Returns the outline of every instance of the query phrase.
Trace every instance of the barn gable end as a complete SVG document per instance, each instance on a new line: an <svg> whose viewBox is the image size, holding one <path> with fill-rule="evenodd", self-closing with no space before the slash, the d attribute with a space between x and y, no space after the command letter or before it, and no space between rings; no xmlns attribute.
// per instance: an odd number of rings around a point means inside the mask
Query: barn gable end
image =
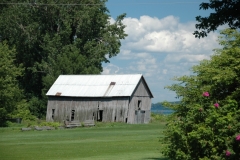
<svg viewBox="0 0 240 160"><path fill-rule="evenodd" d="M148 123L150 119L151 98L153 97L151 92L148 87L147 84L142 75L83 75L69 76L60 76L55 82L48 92L48 102L46 120L49 121L55 121L62 122L65 120L78 120L82 122L86 120L91 120L107 122L124 122L133 124L134 123Z"/></svg>
<svg viewBox="0 0 240 160"><path fill-rule="evenodd" d="M137 86L130 99L129 108L129 116L130 118L128 123L136 124L137 123L147 123L150 121L151 107L151 98L153 98L152 94L147 85L146 82L143 77L142 77Z"/></svg>

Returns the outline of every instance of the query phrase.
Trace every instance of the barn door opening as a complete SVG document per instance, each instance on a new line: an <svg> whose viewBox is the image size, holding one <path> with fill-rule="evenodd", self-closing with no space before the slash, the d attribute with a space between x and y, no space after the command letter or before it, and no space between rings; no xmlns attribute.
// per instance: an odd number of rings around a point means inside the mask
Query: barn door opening
<svg viewBox="0 0 240 160"><path fill-rule="evenodd" d="M72 110L71 115L71 121L74 121L75 111L76 110Z"/></svg>
<svg viewBox="0 0 240 160"><path fill-rule="evenodd" d="M102 122L103 114L103 110L98 110L97 119L97 121Z"/></svg>
<svg viewBox="0 0 240 160"><path fill-rule="evenodd" d="M52 120L54 120L55 109L52 109Z"/></svg>

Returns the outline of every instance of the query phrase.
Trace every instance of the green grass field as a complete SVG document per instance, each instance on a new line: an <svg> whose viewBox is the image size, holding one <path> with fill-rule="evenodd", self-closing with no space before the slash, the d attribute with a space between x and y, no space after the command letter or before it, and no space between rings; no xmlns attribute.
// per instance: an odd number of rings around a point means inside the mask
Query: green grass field
<svg viewBox="0 0 240 160"><path fill-rule="evenodd" d="M161 144L159 140L165 127L163 123L155 122L154 123L133 125L121 123L100 123L93 127L83 127L72 129L68 129L44 131L28 131L22 132L19 127L0 128L0 160L8 160L21 159L28 160L32 159L37 160L49 159L53 160L58 159L67 159L100 160L111 160L115 159L124 160L168 160L161 155Z"/></svg>

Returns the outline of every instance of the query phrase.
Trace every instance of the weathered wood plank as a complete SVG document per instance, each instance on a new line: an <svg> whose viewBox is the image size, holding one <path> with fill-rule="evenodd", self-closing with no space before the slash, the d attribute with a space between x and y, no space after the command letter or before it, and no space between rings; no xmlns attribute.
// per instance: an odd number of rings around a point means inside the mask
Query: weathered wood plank
<svg viewBox="0 0 240 160"><path fill-rule="evenodd" d="M74 120L76 121L66 121L64 122L65 126L65 128L71 128L80 127L81 125L80 121Z"/></svg>
<svg viewBox="0 0 240 160"><path fill-rule="evenodd" d="M21 128L21 131L29 131L33 129L29 127L27 128Z"/></svg>
<svg viewBox="0 0 240 160"><path fill-rule="evenodd" d="M83 123L85 128L85 126L95 126L95 121L93 120L85 120Z"/></svg>

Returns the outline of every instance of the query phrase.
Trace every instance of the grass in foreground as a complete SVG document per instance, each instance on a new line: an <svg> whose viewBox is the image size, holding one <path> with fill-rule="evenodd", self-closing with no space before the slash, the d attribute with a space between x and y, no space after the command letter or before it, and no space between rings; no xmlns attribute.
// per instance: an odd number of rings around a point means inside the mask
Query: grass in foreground
<svg viewBox="0 0 240 160"><path fill-rule="evenodd" d="M91 159L106 160L110 159L137 160L143 160L147 159L154 160L167 160L161 156L161 145L159 140L165 127L163 123L155 122L154 123L133 125L121 123L100 123L95 127L86 127L82 128L58 130L44 131L29 131L21 132L19 128L0 128L0 154L1 160L24 159L35 159L33 160L42 159L81 159L86 160Z"/></svg>

